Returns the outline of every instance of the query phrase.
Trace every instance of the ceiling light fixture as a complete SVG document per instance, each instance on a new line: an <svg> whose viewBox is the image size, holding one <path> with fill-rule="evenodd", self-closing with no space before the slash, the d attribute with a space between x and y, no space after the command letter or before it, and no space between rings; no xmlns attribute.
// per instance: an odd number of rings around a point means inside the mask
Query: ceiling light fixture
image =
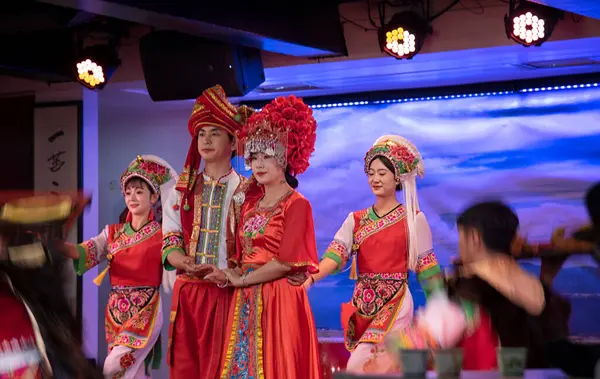
<svg viewBox="0 0 600 379"><path fill-rule="evenodd" d="M505 16L504 20L507 37L526 47L533 46L541 46L551 35L556 25L562 14L562 12L554 8L522 0L516 5L514 0L511 0L509 4L509 12Z"/></svg>
<svg viewBox="0 0 600 379"><path fill-rule="evenodd" d="M417 13L413 11L407 11L396 13L389 22L382 26L379 30L379 41L381 50L387 54L397 59L412 59L422 48L425 40L432 31L429 22Z"/></svg>
<svg viewBox="0 0 600 379"><path fill-rule="evenodd" d="M89 89L100 90L105 86L112 75L121 62L120 61L115 47L108 45L97 45L85 48L76 63L75 68L77 81Z"/></svg>

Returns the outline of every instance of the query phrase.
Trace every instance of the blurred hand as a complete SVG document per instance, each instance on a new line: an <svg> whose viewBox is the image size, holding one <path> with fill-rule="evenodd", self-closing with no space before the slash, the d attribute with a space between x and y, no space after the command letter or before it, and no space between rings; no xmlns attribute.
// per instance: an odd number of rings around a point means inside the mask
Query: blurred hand
<svg viewBox="0 0 600 379"><path fill-rule="evenodd" d="M545 257L541 258L541 263L540 280L546 285L551 287L553 281L558 273L561 269L565 262L568 258L568 255L559 255L557 256Z"/></svg>
<svg viewBox="0 0 600 379"><path fill-rule="evenodd" d="M7 243L4 237L0 235L0 260L2 259L6 259L7 252L6 247L7 247Z"/></svg>
<svg viewBox="0 0 600 379"><path fill-rule="evenodd" d="M61 239L53 238L49 243L55 251L60 253L69 258L75 259L79 259L79 252L76 245L67 242Z"/></svg>

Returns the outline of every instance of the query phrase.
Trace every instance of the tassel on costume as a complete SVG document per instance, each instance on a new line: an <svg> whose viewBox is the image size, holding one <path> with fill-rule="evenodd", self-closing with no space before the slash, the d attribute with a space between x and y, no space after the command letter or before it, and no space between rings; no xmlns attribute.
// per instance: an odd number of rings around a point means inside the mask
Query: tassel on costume
<svg viewBox="0 0 600 379"><path fill-rule="evenodd" d="M357 280L357 271L356 254L353 254L352 257L352 261L351 265L349 278L352 280Z"/></svg>
<svg viewBox="0 0 600 379"><path fill-rule="evenodd" d="M100 286L104 278L108 272L109 271L109 267L107 264L107 266L92 282L98 286Z"/></svg>

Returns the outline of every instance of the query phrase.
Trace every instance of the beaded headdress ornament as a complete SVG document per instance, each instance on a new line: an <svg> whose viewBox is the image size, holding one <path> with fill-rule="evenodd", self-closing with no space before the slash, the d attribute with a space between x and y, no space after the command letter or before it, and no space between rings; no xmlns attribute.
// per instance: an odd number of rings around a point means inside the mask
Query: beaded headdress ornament
<svg viewBox="0 0 600 379"><path fill-rule="evenodd" d="M316 131L317 123L313 116L312 111L300 98L291 95L287 97L278 97L268 104L260 111L250 116L247 123L240 131L238 135L240 144L240 150L243 154L246 166L249 167L252 154L261 153L275 157L279 165L287 170L290 175L294 176L304 173L309 166L309 159L313 152L316 139Z"/></svg>

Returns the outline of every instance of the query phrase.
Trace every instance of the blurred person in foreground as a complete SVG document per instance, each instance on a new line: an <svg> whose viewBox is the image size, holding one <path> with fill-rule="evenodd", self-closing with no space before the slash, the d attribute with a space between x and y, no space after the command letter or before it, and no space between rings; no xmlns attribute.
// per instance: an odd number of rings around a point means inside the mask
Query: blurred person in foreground
<svg viewBox="0 0 600 379"><path fill-rule="evenodd" d="M95 369L82 352L79 327L64 292L64 265L70 263L55 248L57 239L61 240L83 209L89 202L89 198L81 194L47 195L19 192L2 192L0 196L0 301L0 379L49 378L102 378L101 371Z"/></svg>
<svg viewBox="0 0 600 379"><path fill-rule="evenodd" d="M586 192L585 201L591 224L579 229L569 238L564 238L564 229L560 229L555 232L551 244L554 250L561 254L554 257L555 265L549 270L542 269L543 279L547 282L551 282L556 275L567 258L572 254L590 254L600 264L600 183L596 183ZM596 371L600 371L600 344L573 343L567 337L552 342L548 346L548 356L551 364L561 369L569 375L577 377L594 377Z"/></svg>
<svg viewBox="0 0 600 379"><path fill-rule="evenodd" d="M457 277L448 283L448 297L432 301L417 319L416 323L389 338L386 343L396 349L429 348L434 350L439 348L462 347L464 351L463 370L491 370L497 368L496 347L527 347L527 368L549 368L547 344L567 337L570 304L556 294L544 281L522 269L511 254L511 249L517 234L519 223L517 216L509 207L500 202L484 202L472 206L463 212L458 218L460 264L457 268Z"/></svg>

